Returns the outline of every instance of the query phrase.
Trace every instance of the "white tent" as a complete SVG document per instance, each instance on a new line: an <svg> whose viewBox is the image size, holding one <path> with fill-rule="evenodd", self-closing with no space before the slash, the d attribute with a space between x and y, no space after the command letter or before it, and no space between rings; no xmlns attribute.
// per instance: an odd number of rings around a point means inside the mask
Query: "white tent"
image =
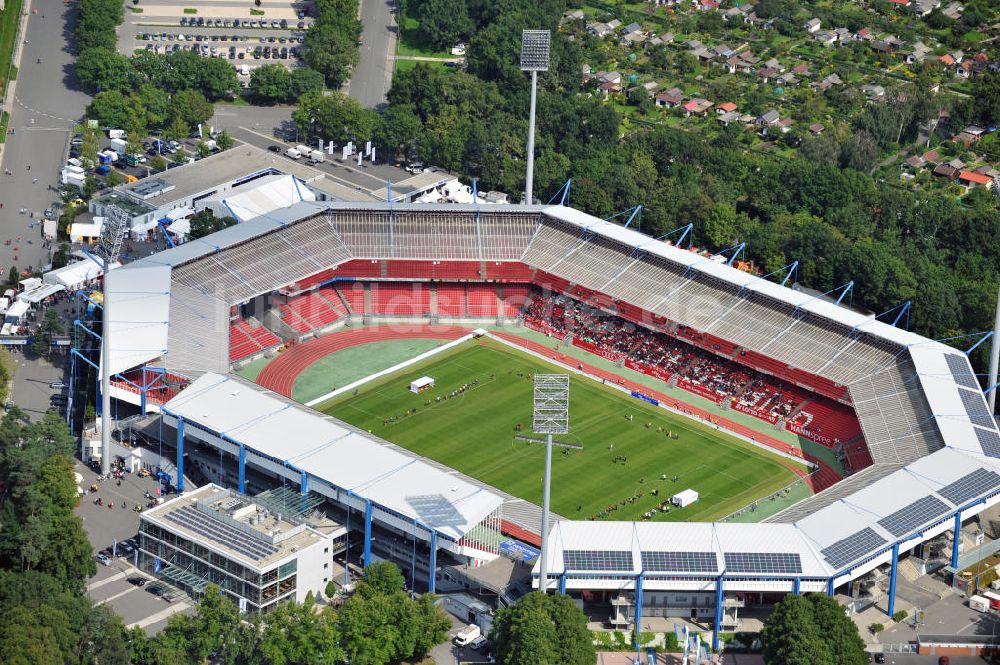
<svg viewBox="0 0 1000 665"><path fill-rule="evenodd" d="M687 489L672 496L671 503L682 508L695 502L699 499L699 493L692 489Z"/></svg>
<svg viewBox="0 0 1000 665"><path fill-rule="evenodd" d="M29 304L21 299L12 304L5 314L5 323L19 323L27 312L29 308Z"/></svg>
<svg viewBox="0 0 1000 665"><path fill-rule="evenodd" d="M316 201L315 193L291 175L273 175L260 178L234 188L227 192L203 199L197 203L200 208L210 208L217 217L233 217L242 223L303 201Z"/></svg>
<svg viewBox="0 0 1000 665"><path fill-rule="evenodd" d="M80 242L85 242L99 237L103 226L104 217L95 217L93 223L72 223L70 227L70 241L75 243Z"/></svg>
<svg viewBox="0 0 1000 665"><path fill-rule="evenodd" d="M83 287L86 283L102 276L104 271L96 262L88 258L48 272L43 275L43 280L46 284L59 285L68 290L76 290ZM115 263L113 268L121 264Z"/></svg>
<svg viewBox="0 0 1000 665"><path fill-rule="evenodd" d="M44 300L48 297L58 292L66 290L64 285L47 283L37 285L29 289L26 289L17 295L17 301L22 301L31 304L35 304Z"/></svg>
<svg viewBox="0 0 1000 665"><path fill-rule="evenodd" d="M410 391L413 393L418 394L434 386L435 382L433 378L428 376L424 376L415 380L410 382Z"/></svg>

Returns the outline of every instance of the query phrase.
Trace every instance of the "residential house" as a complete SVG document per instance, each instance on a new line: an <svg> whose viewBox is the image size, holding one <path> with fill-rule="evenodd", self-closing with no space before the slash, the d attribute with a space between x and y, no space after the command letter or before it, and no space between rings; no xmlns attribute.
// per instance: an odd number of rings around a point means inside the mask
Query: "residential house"
<svg viewBox="0 0 1000 665"><path fill-rule="evenodd" d="M617 19L613 19L607 22L608 27L612 30L616 30L622 26L622 22Z"/></svg>
<svg viewBox="0 0 1000 665"><path fill-rule="evenodd" d="M596 78L602 83L612 83L620 85L622 81L622 75L616 71L600 71L596 73Z"/></svg>
<svg viewBox="0 0 1000 665"><path fill-rule="evenodd" d="M629 44L634 44L641 43L646 40L646 36L641 27L638 23L632 23L621 30L622 37L621 39L622 43Z"/></svg>
<svg viewBox="0 0 1000 665"><path fill-rule="evenodd" d="M764 63L764 67L771 68L780 73L785 71L785 67L775 58L772 58Z"/></svg>
<svg viewBox="0 0 1000 665"><path fill-rule="evenodd" d="M780 115L778 111L773 108L757 118L756 123L763 127L775 126L780 120Z"/></svg>
<svg viewBox="0 0 1000 665"><path fill-rule="evenodd" d="M741 114L735 111L730 111L720 114L717 118L717 120L722 126L727 127L731 124L740 121Z"/></svg>
<svg viewBox="0 0 1000 665"><path fill-rule="evenodd" d="M927 163L921 155L913 155L904 161L902 168L904 167L912 171L915 171L923 168Z"/></svg>
<svg viewBox="0 0 1000 665"><path fill-rule="evenodd" d="M586 25L586 29L589 34L596 37L602 38L613 32L613 30L608 24L599 22L591 22Z"/></svg>
<svg viewBox="0 0 1000 665"><path fill-rule="evenodd" d="M823 124L817 123L813 123L809 125L808 129L812 135L817 136L821 134L826 130Z"/></svg>
<svg viewBox="0 0 1000 665"><path fill-rule="evenodd" d="M693 115L700 115L704 116L715 105L708 100L700 98L694 98L684 104L683 108L686 117Z"/></svg>
<svg viewBox="0 0 1000 665"><path fill-rule="evenodd" d="M967 189L971 189L980 186L991 189L993 185L993 179L985 174L972 171L962 171L959 175L958 179L960 184L964 185Z"/></svg>
<svg viewBox="0 0 1000 665"><path fill-rule="evenodd" d="M1000 177L1000 171L988 165L985 165L974 169L974 172L985 175L993 179Z"/></svg>
<svg viewBox="0 0 1000 665"><path fill-rule="evenodd" d="M959 171L965 170L965 164L960 158L955 158L946 163L947 165Z"/></svg>
<svg viewBox="0 0 1000 665"><path fill-rule="evenodd" d="M919 41L913 44L911 52L906 55L906 62L909 64L915 64L923 61L931 49L922 42Z"/></svg>
<svg viewBox="0 0 1000 665"><path fill-rule="evenodd" d="M932 171L932 175L948 180L950 182L956 180L959 176L961 172L960 170L948 164L940 164Z"/></svg>
<svg viewBox="0 0 1000 665"><path fill-rule="evenodd" d="M949 3L946 7L942 9L942 14L954 20L959 19L964 8L958 1Z"/></svg>
<svg viewBox="0 0 1000 665"><path fill-rule="evenodd" d="M818 91L822 92L832 87L842 85L843 83L842 79L835 73L827 75L821 82L814 84Z"/></svg>
<svg viewBox="0 0 1000 665"><path fill-rule="evenodd" d="M578 9L578 10L567 12L564 14L560 21L560 25L562 25L573 22L578 21L583 21L585 18L583 11Z"/></svg>
<svg viewBox="0 0 1000 665"><path fill-rule="evenodd" d="M872 40L873 36L871 29L868 27L864 27L859 29L857 33L857 37L862 40Z"/></svg>
<svg viewBox="0 0 1000 665"><path fill-rule="evenodd" d="M855 41L856 35L852 31L845 27L839 27L832 31L836 34L838 43L843 46Z"/></svg>
<svg viewBox="0 0 1000 665"><path fill-rule="evenodd" d="M721 115L727 113L733 112L737 109L737 105L732 102L725 102L716 106L716 112Z"/></svg>
<svg viewBox="0 0 1000 665"><path fill-rule="evenodd" d="M966 79L970 77L975 70L975 62L970 60L966 60L955 65L955 75L961 78Z"/></svg>
<svg viewBox="0 0 1000 665"><path fill-rule="evenodd" d="M586 83L594 77L591 66L585 63L581 66L582 82Z"/></svg>
<svg viewBox="0 0 1000 665"><path fill-rule="evenodd" d="M924 153L922 157L925 162L929 164L937 164L940 159L939 153L935 150L931 150Z"/></svg>
<svg viewBox="0 0 1000 665"><path fill-rule="evenodd" d="M892 42L888 40L875 40L870 42L870 48L877 53L892 54L894 46Z"/></svg>
<svg viewBox="0 0 1000 665"><path fill-rule="evenodd" d="M801 77L809 77L810 75L808 64L800 62L793 67L791 71L794 74Z"/></svg>
<svg viewBox="0 0 1000 665"><path fill-rule="evenodd" d="M912 0L888 0L889 3L899 8L905 8L910 6Z"/></svg>
<svg viewBox="0 0 1000 665"><path fill-rule="evenodd" d="M712 11L716 10L720 7L721 3L717 0L700 0L697 5L697 9L701 11Z"/></svg>
<svg viewBox="0 0 1000 665"><path fill-rule="evenodd" d="M723 58L727 58L735 55L735 51L732 50L728 45L724 44L720 44L710 49L714 56Z"/></svg>
<svg viewBox="0 0 1000 665"><path fill-rule="evenodd" d="M721 62L720 64L728 73L733 74L737 72L740 65L744 63L738 56L732 56Z"/></svg>
<svg viewBox="0 0 1000 665"><path fill-rule="evenodd" d="M836 33L831 31L822 31L814 34L812 39L826 46L833 46L837 41L838 37Z"/></svg>
<svg viewBox="0 0 1000 665"><path fill-rule="evenodd" d="M747 15L753 10L753 5L749 3L743 5L726 9L723 13L723 19L728 22L742 22Z"/></svg>
<svg viewBox="0 0 1000 665"><path fill-rule="evenodd" d="M688 51L693 55L702 61L708 61L712 60L715 56L713 52L706 48L707 47L702 46Z"/></svg>
<svg viewBox="0 0 1000 665"><path fill-rule="evenodd" d="M674 33L668 32L654 37L649 41L649 45L655 46L668 45L674 42Z"/></svg>
<svg viewBox="0 0 1000 665"><path fill-rule="evenodd" d="M812 34L818 32L821 26L821 21L817 18L812 18L805 23L803 27L807 33Z"/></svg>
<svg viewBox="0 0 1000 665"><path fill-rule="evenodd" d="M674 108L681 105L684 99L684 94L678 88L674 87L669 90L658 93L655 97L654 100L656 107Z"/></svg>
<svg viewBox="0 0 1000 665"><path fill-rule="evenodd" d="M598 89L606 100L612 95L620 93L622 89L620 82L604 81L599 85Z"/></svg>
<svg viewBox="0 0 1000 665"><path fill-rule="evenodd" d="M777 76L779 72L776 69L768 67L763 67L756 73L763 83L767 83L773 78Z"/></svg>
<svg viewBox="0 0 1000 665"><path fill-rule="evenodd" d="M862 92L869 100L878 101L882 100L885 95L885 87L878 85L869 85L864 85L860 88Z"/></svg>
<svg viewBox="0 0 1000 665"><path fill-rule="evenodd" d="M782 133L787 133L790 131L790 127L794 124L794 120L790 117L786 117L779 120L774 126L779 127Z"/></svg>
<svg viewBox="0 0 1000 665"><path fill-rule="evenodd" d="M785 88L795 87L800 81L794 74L788 73L779 75L775 80L776 84Z"/></svg>
<svg viewBox="0 0 1000 665"><path fill-rule="evenodd" d="M704 44L700 41L696 39L692 39L685 42L684 46L692 51L704 47Z"/></svg>
<svg viewBox="0 0 1000 665"><path fill-rule="evenodd" d="M910 7L911 12L915 15L921 17L928 15L936 8L940 6L940 2L936 0L915 0Z"/></svg>
<svg viewBox="0 0 1000 665"><path fill-rule="evenodd" d="M765 23L765 19L759 17L753 10L745 16L744 20L744 24L756 26L759 26Z"/></svg>

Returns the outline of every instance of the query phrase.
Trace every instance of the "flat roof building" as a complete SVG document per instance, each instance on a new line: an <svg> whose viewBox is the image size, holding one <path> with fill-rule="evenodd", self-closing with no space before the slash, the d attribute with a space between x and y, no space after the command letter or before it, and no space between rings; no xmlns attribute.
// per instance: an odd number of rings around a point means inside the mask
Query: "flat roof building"
<svg viewBox="0 0 1000 665"><path fill-rule="evenodd" d="M344 527L331 521L309 524L296 516L274 511L251 498L210 483L144 512L140 516L138 567L198 597L209 583L216 584L246 611L269 611L276 603L289 600L303 601L309 592L321 594L331 577L331 565L334 554L340 551L346 532Z"/></svg>

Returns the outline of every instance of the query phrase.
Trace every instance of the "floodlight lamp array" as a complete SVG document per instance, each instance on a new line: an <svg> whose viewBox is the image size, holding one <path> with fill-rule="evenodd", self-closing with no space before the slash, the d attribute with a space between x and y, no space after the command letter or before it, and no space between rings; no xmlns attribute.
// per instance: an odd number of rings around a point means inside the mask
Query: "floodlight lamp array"
<svg viewBox="0 0 1000 665"><path fill-rule="evenodd" d="M569 384L569 377L565 375L535 374L534 379L533 421L532 428L533 432L543 434L564 434L568 432Z"/></svg>
<svg viewBox="0 0 1000 665"><path fill-rule="evenodd" d="M549 30L522 30L522 37L520 67L521 71L548 71L550 59L550 48L551 36Z"/></svg>

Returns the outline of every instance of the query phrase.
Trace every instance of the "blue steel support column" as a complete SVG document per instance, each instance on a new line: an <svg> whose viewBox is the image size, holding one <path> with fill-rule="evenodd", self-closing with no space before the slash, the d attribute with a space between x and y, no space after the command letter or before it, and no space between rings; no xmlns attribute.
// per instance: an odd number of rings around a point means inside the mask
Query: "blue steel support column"
<svg viewBox="0 0 1000 665"><path fill-rule="evenodd" d="M956 569L958 565L961 521L961 511L955 514L954 523L954 536L951 560L951 567Z"/></svg>
<svg viewBox="0 0 1000 665"><path fill-rule="evenodd" d="M713 627L712 648L714 652L718 652L720 647L721 635L720 636L723 613L724 589L724 576L720 576L717 580L716 589L716 598L715 619Z"/></svg>
<svg viewBox="0 0 1000 665"><path fill-rule="evenodd" d="M558 592L561 595L566 595L566 576L565 572L560 575L559 581Z"/></svg>
<svg viewBox="0 0 1000 665"><path fill-rule="evenodd" d="M366 500L365 509L365 530L364 553L364 567L368 567L371 562L371 547L372 525L372 504L370 500Z"/></svg>
<svg viewBox="0 0 1000 665"><path fill-rule="evenodd" d="M899 548L898 543L893 545L892 552L888 603L888 616L892 617L894 613L895 596L898 568L898 560Z"/></svg>
<svg viewBox="0 0 1000 665"><path fill-rule="evenodd" d="M429 566L429 572L428 585L430 593L435 593L436 585L436 565L437 535L435 530L431 530L431 532Z"/></svg>
<svg viewBox="0 0 1000 665"><path fill-rule="evenodd" d="M183 417L178 416L177 421L177 474L176 485L178 493L183 493L183 477L184 473L183 458L184 452L183 448L184 444L184 421Z"/></svg>
<svg viewBox="0 0 1000 665"><path fill-rule="evenodd" d="M834 578L831 577L828 581L827 588L827 592L828 596L833 597L835 594L834 582Z"/></svg>
<svg viewBox="0 0 1000 665"><path fill-rule="evenodd" d="M643 588L644 574L640 573L635 580L635 614L634 647L639 648L640 644L641 622L643 599ZM563 584L564 574L560 580L560 584Z"/></svg>
<svg viewBox="0 0 1000 665"><path fill-rule="evenodd" d="M301 510L304 511L307 509L308 479L308 474L302 470L301 475L300 489L301 497Z"/></svg>
<svg viewBox="0 0 1000 665"><path fill-rule="evenodd" d="M794 578L793 583L793 594L797 596L801 595L800 588L800 578Z"/></svg>
<svg viewBox="0 0 1000 665"><path fill-rule="evenodd" d="M239 479L239 490L241 494L245 494L245 446L240 443L238 475Z"/></svg>

